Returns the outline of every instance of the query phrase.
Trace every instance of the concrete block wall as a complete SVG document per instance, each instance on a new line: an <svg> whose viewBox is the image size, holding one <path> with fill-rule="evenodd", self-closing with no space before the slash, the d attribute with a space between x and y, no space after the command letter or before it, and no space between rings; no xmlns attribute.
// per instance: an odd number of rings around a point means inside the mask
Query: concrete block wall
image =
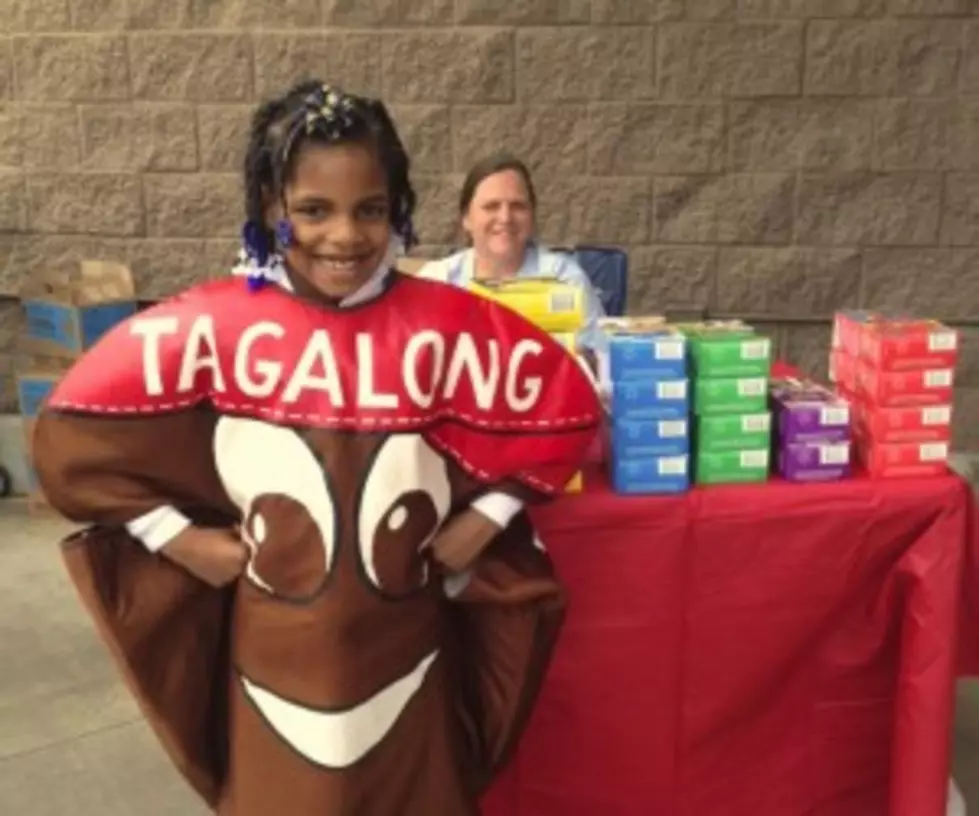
<svg viewBox="0 0 979 816"><path fill-rule="evenodd" d="M688 308L751 314L775 335L782 355L817 372L824 368L830 312L841 306L897 307L952 319L979 319L979 2L969 0L263 0L7 0L0 18L0 294L15 292L24 276L86 256L117 257L133 265L143 297L159 297L198 279L224 274L242 220L239 163L249 111L258 100L304 75L318 75L354 90L380 95L391 105L413 154L415 182L421 194L420 233L430 248L450 247L455 238L455 203L461 176L472 162L497 146L517 150L533 165L541 191L541 233L547 242L601 242L627 246L632 259L632 309ZM966 337L957 416L960 446L979 448L979 328L969 328ZM0 306L0 349L15 335L15 306Z"/></svg>

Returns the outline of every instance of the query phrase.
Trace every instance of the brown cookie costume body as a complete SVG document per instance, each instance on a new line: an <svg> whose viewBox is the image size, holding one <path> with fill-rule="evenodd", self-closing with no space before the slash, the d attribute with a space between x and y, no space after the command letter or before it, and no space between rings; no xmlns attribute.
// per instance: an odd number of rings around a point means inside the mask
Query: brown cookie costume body
<svg viewBox="0 0 979 816"><path fill-rule="evenodd" d="M67 375L38 421L34 447L38 473L52 503L70 518L96 525L65 543L65 555L73 580L161 741L180 770L217 813L238 815L459 816L475 813L477 794L507 755L525 722L563 616L562 592L526 518L521 516L491 545L468 576L440 576L425 548L442 522L492 486L529 500L558 492L574 472L594 434L600 410L594 390L572 356L516 315L450 287L394 275L384 296L360 307L337 312L273 288L252 295L234 278L204 285L135 317L112 333ZM235 588L216 591L128 537L124 524L165 504L203 523L238 523L254 556Z"/></svg>

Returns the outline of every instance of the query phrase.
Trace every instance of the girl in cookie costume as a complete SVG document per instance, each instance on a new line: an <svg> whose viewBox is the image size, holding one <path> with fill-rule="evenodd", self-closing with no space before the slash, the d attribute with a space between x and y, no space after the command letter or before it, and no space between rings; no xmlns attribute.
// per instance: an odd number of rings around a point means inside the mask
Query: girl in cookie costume
<svg viewBox="0 0 979 816"><path fill-rule="evenodd" d="M140 313L105 336L62 380L38 420L33 448L40 482L54 508L86 527L61 545L70 576L120 669L172 761L214 812L231 816L468 816L525 726L562 620L564 600L550 562L522 508L558 494L579 466L598 426L601 406L573 356L516 314L449 285L404 276L393 270L394 254L415 241L408 158L382 103L307 82L256 111L246 163L247 224L238 274L212 280Z"/></svg>

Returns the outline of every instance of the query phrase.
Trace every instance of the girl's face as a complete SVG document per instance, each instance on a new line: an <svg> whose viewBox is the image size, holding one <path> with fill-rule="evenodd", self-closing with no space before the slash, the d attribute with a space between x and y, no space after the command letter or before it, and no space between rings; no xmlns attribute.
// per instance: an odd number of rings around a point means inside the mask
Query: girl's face
<svg viewBox="0 0 979 816"><path fill-rule="evenodd" d="M463 216L463 227L470 236L477 255L487 260L510 261L522 257L533 230L533 209L527 188L519 172L507 169L486 177L476 187L472 200Z"/></svg>
<svg viewBox="0 0 979 816"><path fill-rule="evenodd" d="M285 261L292 272L300 276L316 290L330 298L341 299L354 293L371 277L387 253L391 239L390 206L387 178L374 150L368 145L354 144L326 145L307 143L297 157L292 179L285 189L285 200L293 230L293 242L284 252ZM272 224L282 216L279 211L272 214Z"/></svg>

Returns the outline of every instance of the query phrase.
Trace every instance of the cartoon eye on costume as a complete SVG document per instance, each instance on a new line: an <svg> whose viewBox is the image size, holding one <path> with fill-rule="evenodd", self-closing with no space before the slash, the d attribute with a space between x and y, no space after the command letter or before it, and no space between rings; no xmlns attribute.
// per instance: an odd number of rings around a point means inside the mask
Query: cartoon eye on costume
<svg viewBox="0 0 979 816"><path fill-rule="evenodd" d="M429 544L451 507L451 488L446 460L416 434L388 436L377 451L363 486L358 511L358 539L363 567L370 582L384 594L403 595L424 585L427 579L427 569L418 552Z"/></svg>
<svg viewBox="0 0 979 816"><path fill-rule="evenodd" d="M253 552L245 575L251 582L268 592L294 600L309 598L317 592L326 580L336 548L337 522L334 500L320 462L300 437L292 430L249 419L222 417L215 428L214 449L218 474L229 497L242 511L242 538Z"/></svg>

